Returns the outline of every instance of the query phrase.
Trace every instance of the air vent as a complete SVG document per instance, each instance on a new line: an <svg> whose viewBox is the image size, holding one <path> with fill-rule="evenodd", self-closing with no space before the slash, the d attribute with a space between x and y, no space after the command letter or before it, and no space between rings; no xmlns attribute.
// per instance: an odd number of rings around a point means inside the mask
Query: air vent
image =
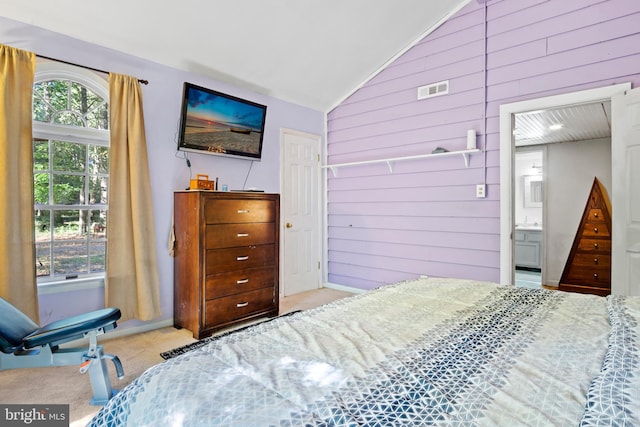
<svg viewBox="0 0 640 427"><path fill-rule="evenodd" d="M418 88L418 100L448 94L449 90L449 81L441 81L443 82L433 83L428 85L422 86Z"/></svg>

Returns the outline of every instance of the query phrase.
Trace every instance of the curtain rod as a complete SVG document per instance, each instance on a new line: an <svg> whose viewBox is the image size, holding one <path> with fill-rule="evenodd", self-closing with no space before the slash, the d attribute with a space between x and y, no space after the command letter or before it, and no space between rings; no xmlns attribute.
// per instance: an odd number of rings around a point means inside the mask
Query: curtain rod
<svg viewBox="0 0 640 427"><path fill-rule="evenodd" d="M99 69L66 61L41 55L37 54L36 55L37 57L54 61L62 63L69 65L75 66L94 71L102 73L109 74L109 72ZM145 85L149 84L148 80L138 79L138 82Z"/></svg>

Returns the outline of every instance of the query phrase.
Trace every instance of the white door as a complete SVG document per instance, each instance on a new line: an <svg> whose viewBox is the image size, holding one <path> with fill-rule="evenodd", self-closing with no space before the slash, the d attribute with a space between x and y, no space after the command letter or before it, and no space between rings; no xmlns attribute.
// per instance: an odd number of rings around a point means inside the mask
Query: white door
<svg viewBox="0 0 640 427"><path fill-rule="evenodd" d="M321 258L320 235L320 208L321 204L319 187L320 181L320 136L284 129L281 132L282 172L281 219L283 234L282 267L281 282L284 296L320 288L320 264Z"/></svg>
<svg viewBox="0 0 640 427"><path fill-rule="evenodd" d="M612 204L612 221L613 225L612 236L612 293L626 295L640 295L640 89L633 89L612 98L612 121L616 123L612 130Z"/></svg>

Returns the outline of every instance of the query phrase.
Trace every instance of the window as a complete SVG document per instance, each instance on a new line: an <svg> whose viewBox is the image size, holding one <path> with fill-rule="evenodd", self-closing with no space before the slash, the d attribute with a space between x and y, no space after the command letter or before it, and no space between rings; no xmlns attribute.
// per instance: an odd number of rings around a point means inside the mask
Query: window
<svg viewBox="0 0 640 427"><path fill-rule="evenodd" d="M108 85L106 80L92 72L63 64L47 63L37 65L33 95L33 153L36 272L39 283L103 275L105 270L106 238L106 222L108 207L107 192L109 180Z"/></svg>

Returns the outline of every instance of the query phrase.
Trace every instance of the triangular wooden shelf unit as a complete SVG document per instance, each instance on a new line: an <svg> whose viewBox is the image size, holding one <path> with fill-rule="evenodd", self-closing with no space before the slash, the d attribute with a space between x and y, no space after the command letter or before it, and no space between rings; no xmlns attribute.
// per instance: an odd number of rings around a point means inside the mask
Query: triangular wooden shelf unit
<svg viewBox="0 0 640 427"><path fill-rule="evenodd" d="M611 294L611 205L605 188L596 177L593 184L582 218L560 280L559 289L565 291L594 294L604 296Z"/></svg>

